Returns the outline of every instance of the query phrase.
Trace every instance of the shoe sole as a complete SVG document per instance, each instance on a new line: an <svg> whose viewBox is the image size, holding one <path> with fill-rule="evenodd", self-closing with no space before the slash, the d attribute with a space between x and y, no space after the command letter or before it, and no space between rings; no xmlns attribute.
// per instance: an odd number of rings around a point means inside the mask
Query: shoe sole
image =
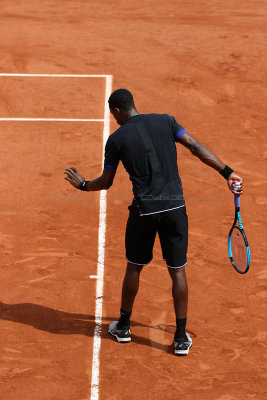
<svg viewBox="0 0 267 400"><path fill-rule="evenodd" d="M114 337L115 337L118 342L121 343L126 343L131 341L131 337L125 338L121 338L114 333L110 330L108 330L108 333Z"/></svg>
<svg viewBox="0 0 267 400"><path fill-rule="evenodd" d="M178 356L184 356L189 354L189 351L192 346L192 340L189 334L186 333L186 336L188 340L185 342L188 344L188 348L185 350L180 350L175 348L174 350L174 354ZM175 342L174 342L174 347L179 343Z"/></svg>
<svg viewBox="0 0 267 400"><path fill-rule="evenodd" d="M189 351L192 346L192 342L187 349L188 350L176 350L175 348L174 354L178 356L184 356L189 354Z"/></svg>

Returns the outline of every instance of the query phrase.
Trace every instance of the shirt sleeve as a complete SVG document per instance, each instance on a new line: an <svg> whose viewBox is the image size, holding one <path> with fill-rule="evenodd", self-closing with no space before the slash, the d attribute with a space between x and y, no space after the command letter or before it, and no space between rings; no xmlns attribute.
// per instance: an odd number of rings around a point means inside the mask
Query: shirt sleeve
<svg viewBox="0 0 267 400"><path fill-rule="evenodd" d="M171 116L168 116L171 124L172 130L174 136L174 140L177 142L179 138L187 132L180 124L178 124L175 118Z"/></svg>
<svg viewBox="0 0 267 400"><path fill-rule="evenodd" d="M104 168L104 169L111 170L116 170L120 160L119 155L119 153L116 146L111 137L109 137L106 143L105 148Z"/></svg>

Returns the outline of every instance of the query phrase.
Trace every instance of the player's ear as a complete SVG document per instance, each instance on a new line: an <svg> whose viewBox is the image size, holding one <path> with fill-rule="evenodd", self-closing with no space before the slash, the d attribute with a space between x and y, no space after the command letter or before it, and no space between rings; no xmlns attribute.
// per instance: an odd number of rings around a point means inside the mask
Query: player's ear
<svg viewBox="0 0 267 400"><path fill-rule="evenodd" d="M120 113L120 112L119 108L110 108L110 111L111 113L114 117L119 115Z"/></svg>
<svg viewBox="0 0 267 400"><path fill-rule="evenodd" d="M120 115L121 113L120 109L119 108L115 108L114 110L116 115Z"/></svg>

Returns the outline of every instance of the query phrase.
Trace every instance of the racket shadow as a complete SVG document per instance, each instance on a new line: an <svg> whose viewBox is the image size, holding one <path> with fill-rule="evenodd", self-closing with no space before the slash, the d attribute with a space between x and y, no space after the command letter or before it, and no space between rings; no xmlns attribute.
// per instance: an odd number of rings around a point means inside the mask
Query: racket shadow
<svg viewBox="0 0 267 400"><path fill-rule="evenodd" d="M0 301L0 319L19 323L31 326L36 329L55 334L74 335L84 335L90 337L94 337L95 321L95 316L93 315L74 313L70 313L50 308L40 304L28 303L7 304ZM163 344L153 340L133 334L132 339L136 344L155 348L161 351L172 352L172 346ZM167 325L159 325L153 326L144 324L131 320L131 326L133 327L137 326L147 328L159 330L170 333L174 333L175 329L175 326ZM108 333L108 327L110 322L114 321L115 317L103 317L102 322L102 332L101 337L104 339L115 340ZM189 332L194 337L196 337L195 333Z"/></svg>

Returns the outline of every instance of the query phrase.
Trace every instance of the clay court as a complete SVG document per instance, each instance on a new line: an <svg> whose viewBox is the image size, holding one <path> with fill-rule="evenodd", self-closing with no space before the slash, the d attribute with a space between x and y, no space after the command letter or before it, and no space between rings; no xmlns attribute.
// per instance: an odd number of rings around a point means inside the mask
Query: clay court
<svg viewBox="0 0 267 400"><path fill-rule="evenodd" d="M0 15L1 34L0 59L0 117L2 186L0 196L1 301L0 306L1 335L0 398L4 400L172 400L180 398L186 400L262 400L266 398L266 297L267 144L266 137L266 44L267 8L264 0L244 1L193 0L141 1L30 0L22 2L2 0ZM187 328L193 339L193 346L188 357L174 357L172 347L175 322L171 293L171 281L162 257L158 238L155 245L153 262L142 271L140 288L132 317L132 343L121 345L108 336L107 327L119 315L121 286L125 268L124 234L132 193L128 176L120 163L113 187L106 192L83 193L72 188L64 179L63 170L73 165L89 180L101 175L104 141L118 127L108 113L107 98L111 91L121 87L129 88L133 93L138 111L144 113L167 113L173 115L184 128L244 178L244 193L241 202L242 218L251 249L251 267L246 275L238 275L228 259L227 238L234 216L233 196L221 176L203 164L187 150L178 145L178 163L183 185L189 219L189 244L187 274L189 282L189 311Z"/></svg>

